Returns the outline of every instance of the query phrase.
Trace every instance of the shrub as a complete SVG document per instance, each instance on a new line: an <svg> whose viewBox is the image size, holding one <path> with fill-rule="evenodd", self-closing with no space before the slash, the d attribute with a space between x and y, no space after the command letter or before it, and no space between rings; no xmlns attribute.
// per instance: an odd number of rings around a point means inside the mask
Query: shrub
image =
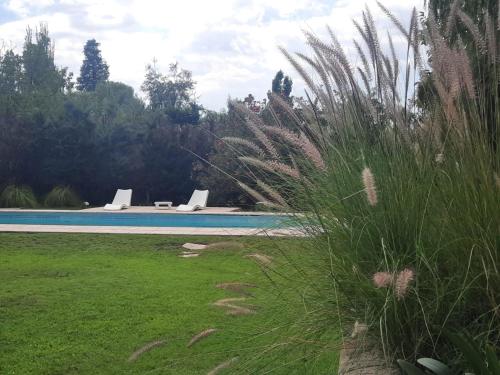
<svg viewBox="0 0 500 375"><path fill-rule="evenodd" d="M466 47L440 32L431 14L425 23L419 23L415 10L408 30L394 19L407 41L407 63L401 76L390 34L387 41L391 51L385 55L369 10L363 13L363 24L357 26L364 44L356 43L360 64L355 70L330 29L331 40L325 41L305 32L313 57L282 51L305 81L312 96L293 110L279 97L272 97L271 104L277 113L285 114L275 125L264 124L258 116L240 106L262 155L250 154L239 159L255 171L256 180L269 181L276 191L249 187L277 206L284 199L287 205L307 215L297 218L311 239L311 261L297 273L309 279L309 289L315 297L309 310L317 313L316 326L325 327L340 319L348 335L355 320L365 321L387 357L399 356L413 360L422 356L453 358L452 346L442 333L446 330L459 331L467 328L481 344L500 347L500 319L498 313L500 294L500 262L498 229L500 225L500 155L497 150L500 140L496 127L500 120L498 85L498 61L495 50L484 49L480 40ZM409 84L428 74L433 91L423 96L429 103L418 108ZM420 40L424 36L431 65L426 67L422 59ZM497 45L495 32L488 34L491 46ZM314 81L307 69L312 69L319 82ZM477 70L478 61L487 61Z"/></svg>
<svg viewBox="0 0 500 375"><path fill-rule="evenodd" d="M76 192L68 186L56 186L48 193L45 199L45 206L50 207L82 207L82 201Z"/></svg>
<svg viewBox="0 0 500 375"><path fill-rule="evenodd" d="M5 207L33 208L37 206L37 201L35 196L33 192L30 187L26 186L8 185L2 192L0 195L0 206Z"/></svg>

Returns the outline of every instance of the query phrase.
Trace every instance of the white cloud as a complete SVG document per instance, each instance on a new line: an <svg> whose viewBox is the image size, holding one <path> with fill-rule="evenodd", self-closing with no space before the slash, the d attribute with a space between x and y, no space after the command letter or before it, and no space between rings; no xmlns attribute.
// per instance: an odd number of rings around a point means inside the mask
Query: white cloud
<svg viewBox="0 0 500 375"><path fill-rule="evenodd" d="M5 6L21 18L0 25L0 33L4 41L12 41L19 49L22 45L26 25L35 26L41 21L47 22L51 33L56 43L56 60L59 65L68 66L78 76L83 46L87 39L94 38L100 42L103 56L110 65L111 79L129 84L138 90L143 79L145 66L156 56L159 67L166 71L170 62L178 61L182 67L193 71L201 103L212 109L224 108L227 96L240 97L251 92L258 98L264 96L276 71L281 68L294 79L295 85L294 91L301 95L301 84L290 66L279 52L276 46L281 45L293 51L305 48L301 28L313 31L319 35L325 35L325 24L333 28L342 44L349 46L356 33L352 23L353 17L359 20L364 4L368 4L378 22L393 33L393 28L376 5L375 0L317 0L276 0L272 2L265 0L246 1L238 0L199 1L191 0L176 1L136 0L39 0L35 2L26 0L9 0ZM423 7L423 0L384 0L384 4L398 15L407 20L412 6Z"/></svg>

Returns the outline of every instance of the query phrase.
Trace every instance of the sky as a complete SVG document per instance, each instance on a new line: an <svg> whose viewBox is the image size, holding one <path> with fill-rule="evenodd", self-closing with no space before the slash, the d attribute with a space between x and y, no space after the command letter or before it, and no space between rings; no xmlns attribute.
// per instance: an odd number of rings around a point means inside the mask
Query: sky
<svg viewBox="0 0 500 375"><path fill-rule="evenodd" d="M365 6L369 7L383 37L388 32L393 36L396 48L402 57L406 44L373 0L211 0L11 0L0 0L0 48L14 48L17 52L21 52L26 27L34 28L42 22L48 24L50 35L55 43L55 59L58 66L66 66L78 77L83 55L83 46L88 39L95 39L99 42L103 57L110 67L110 80L126 83L134 88L139 96L143 97L140 87L144 79L146 65L155 59L156 65L163 73L167 73L169 64L177 61L181 68L191 71L196 82L196 93L199 103L211 110L225 109L228 98L243 98L251 92L257 100L265 97L275 73L281 69L294 80L293 95L303 96L304 84L277 48L281 46L292 52L308 52L302 30L308 30L326 39L326 25L333 29L350 58L357 60L352 47L352 39L357 37L352 20L361 21L361 13ZM383 0L381 1L408 26L411 9L423 10L424 0Z"/></svg>

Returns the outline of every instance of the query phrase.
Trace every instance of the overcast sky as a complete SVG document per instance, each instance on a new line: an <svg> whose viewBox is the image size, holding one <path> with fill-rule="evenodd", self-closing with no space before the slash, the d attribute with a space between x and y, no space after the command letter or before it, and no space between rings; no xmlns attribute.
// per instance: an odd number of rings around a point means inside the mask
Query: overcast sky
<svg viewBox="0 0 500 375"><path fill-rule="evenodd" d="M140 86L144 78L145 66L155 58L160 69L166 74L170 63L178 61L181 67L192 71L197 84L196 90L200 103L212 110L225 109L228 96L242 98L251 93L257 98L265 97L275 73L280 68L294 80L294 95L303 95L303 86L293 70L277 49L281 45L291 51L306 51L301 30L305 29L324 36L325 25L329 25L348 49L356 34L352 25L352 19L360 20L361 12L365 5L369 6L381 31L397 34L376 5L375 0L246 0L175 0L0 0L0 42L8 48L13 47L20 53L27 25L35 28L40 22L48 23L50 35L55 42L55 57L57 65L66 66L78 76L86 40L94 38L101 44L102 55L110 67L110 79L131 85L141 97ZM422 11L424 0L381 0L407 24L413 6ZM403 38L395 37L396 46L400 51L404 50Z"/></svg>

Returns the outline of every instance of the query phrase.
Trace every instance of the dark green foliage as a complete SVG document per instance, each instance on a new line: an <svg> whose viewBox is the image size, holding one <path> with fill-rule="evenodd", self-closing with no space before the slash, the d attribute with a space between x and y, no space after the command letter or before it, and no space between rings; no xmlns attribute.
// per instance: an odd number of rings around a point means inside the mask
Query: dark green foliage
<svg viewBox="0 0 500 375"><path fill-rule="evenodd" d="M23 71L21 82L21 87L22 92L27 93L48 95L63 91L67 86L67 71L64 69L59 69L55 66L54 57L54 47L48 33L48 29L47 25L41 24L39 28L33 33L32 29L28 28L23 49L22 57Z"/></svg>
<svg viewBox="0 0 500 375"><path fill-rule="evenodd" d="M99 83L107 81L109 77L109 70L108 66L101 56L101 52L99 48L99 43L97 43L95 39L92 39L87 41L84 47L84 60L80 69L80 75L77 80L78 83L77 88L81 91L94 91Z"/></svg>
<svg viewBox="0 0 500 375"><path fill-rule="evenodd" d="M8 185L4 189L0 195L0 206L8 208L35 208L37 205L37 200L30 187L26 186Z"/></svg>
<svg viewBox="0 0 500 375"><path fill-rule="evenodd" d="M47 207L53 208L76 207L82 207L82 201L77 194L71 187L67 186L56 186L48 193L43 204Z"/></svg>
<svg viewBox="0 0 500 375"><path fill-rule="evenodd" d="M293 83L290 77L289 76L285 76L283 72L279 70L272 81L272 93L278 94L282 96L282 97L286 99L290 98L290 96L292 89Z"/></svg>
<svg viewBox="0 0 500 375"><path fill-rule="evenodd" d="M7 50L2 57L0 55L0 95L15 95L19 88L22 75L21 57L17 55L11 50Z"/></svg>
<svg viewBox="0 0 500 375"><path fill-rule="evenodd" d="M85 58L79 83L80 91L72 92L71 73L54 65L54 49L46 26L42 25L39 30L28 29L22 55L17 55L9 49L0 55L0 182L29 185L39 194L44 194L55 186L72 186L80 193L83 199L97 205L109 202L117 188L133 188L134 202L150 204L154 200L173 200L176 204L185 202L197 185L192 174L193 161L198 160L192 153L205 157L213 146L213 140L207 129L214 131L217 126L196 102L194 94L195 83L190 72L179 68L178 64L171 64L168 76L149 67L144 85L149 101L148 106L136 96L132 88L122 83L108 81L108 68L101 58L97 42L90 40L85 47Z"/></svg>
<svg viewBox="0 0 500 375"><path fill-rule="evenodd" d="M199 120L202 107L195 102L194 91L195 83L192 78L192 73L179 67L178 62L169 66L169 74L166 76L160 73L155 65L147 65L146 78L142 86L142 90L146 92L149 100L149 106L155 112L167 115L171 122L178 124L196 124Z"/></svg>
<svg viewBox="0 0 500 375"><path fill-rule="evenodd" d="M478 346L476 340L467 333L444 333L463 357L456 360L457 364L452 369L446 365L439 361L431 358L421 358L417 360L418 364L422 366L422 369L406 361L402 360L397 361L400 367L405 375L423 375L431 373L437 375L459 375L472 372L477 375L496 375L500 374L500 359L491 345L487 345L482 349ZM425 369L429 371L423 371Z"/></svg>

